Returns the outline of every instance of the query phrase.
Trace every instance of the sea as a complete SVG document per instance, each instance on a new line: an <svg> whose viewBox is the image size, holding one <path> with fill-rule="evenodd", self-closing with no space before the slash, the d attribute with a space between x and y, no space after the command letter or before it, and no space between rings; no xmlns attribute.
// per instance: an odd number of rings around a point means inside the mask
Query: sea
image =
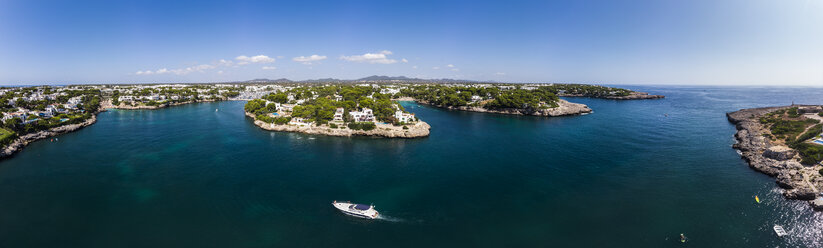
<svg viewBox="0 0 823 248"><path fill-rule="evenodd" d="M744 108L797 104L823 104L823 88L767 87L624 86L630 89L667 96L660 100L611 100L587 98L565 98L569 101L586 104L595 111L587 115L562 117L536 117L453 111L403 101L404 107L432 126L430 137L411 139L360 137L333 137L261 130L243 112L244 101L199 103L154 110L112 110L99 114L97 123L81 130L32 143L13 157L0 161L0 247L574 247L823 247L823 212L813 212L806 202L785 200L771 177L750 169L733 148L735 128L724 114ZM335 200L375 205L382 218L370 221L345 215L330 205ZM778 238L772 229L774 225L783 225L789 234ZM689 239L681 244L680 233Z"/></svg>

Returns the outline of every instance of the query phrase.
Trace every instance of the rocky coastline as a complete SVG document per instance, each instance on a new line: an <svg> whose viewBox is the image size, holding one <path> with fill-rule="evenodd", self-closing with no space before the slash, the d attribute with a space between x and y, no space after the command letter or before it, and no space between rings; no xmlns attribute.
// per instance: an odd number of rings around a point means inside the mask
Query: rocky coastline
<svg viewBox="0 0 823 248"><path fill-rule="evenodd" d="M735 125L737 130L735 136L736 142L732 147L740 152L742 158L755 170L776 178L776 183L783 191L783 195L788 199L809 201L810 205L816 210L823 210L823 205L817 205L822 201L814 199L819 197L819 189L823 189L823 176L819 175L820 165L806 166L800 163L796 151L786 146L772 144L763 134L767 132L766 127L759 123L759 118L766 114L777 110L790 108L792 106L784 106L780 107L773 107L744 109L726 114L729 121Z"/></svg>
<svg viewBox="0 0 823 248"><path fill-rule="evenodd" d="M582 94L557 94L558 96L563 97L590 97L606 99L619 100L631 100L654 99L660 99L666 97L662 95L650 95L646 92L633 92L626 96L590 96Z"/></svg>
<svg viewBox="0 0 823 248"><path fill-rule="evenodd" d="M321 135L350 137L353 136L371 136L391 138L417 138L429 136L430 125L422 121L418 121L415 125L407 125L408 129L404 129L399 126L393 126L390 124L378 124L376 128L368 131L362 130L354 130L347 128L341 129L337 129L326 126L301 126L284 124L280 125L272 123L267 123L256 119L254 114L246 112L246 116L251 117L254 121L255 125L265 130L284 132L296 132Z"/></svg>
<svg viewBox="0 0 823 248"><path fill-rule="evenodd" d="M97 113L93 113L90 118L80 123L61 126L42 131L31 133L21 136L5 147L0 152L0 158L7 158L19 151L32 142L42 139L44 139L62 134L75 131L91 125L97 121L96 117Z"/></svg>
<svg viewBox="0 0 823 248"><path fill-rule="evenodd" d="M418 100L417 102L422 104L453 110L476 112L493 113L502 114L521 115L544 116L550 117L561 116L585 114L591 113L592 111L586 104L572 103L560 98L557 102L559 106L554 108L533 110L519 109L488 109L480 107L462 106L457 107L453 106L445 106L435 105L423 100Z"/></svg>

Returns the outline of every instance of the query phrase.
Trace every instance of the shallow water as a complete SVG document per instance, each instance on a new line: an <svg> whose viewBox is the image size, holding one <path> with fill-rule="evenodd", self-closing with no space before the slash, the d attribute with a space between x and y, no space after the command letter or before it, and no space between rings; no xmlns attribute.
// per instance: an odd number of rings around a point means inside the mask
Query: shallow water
<svg viewBox="0 0 823 248"><path fill-rule="evenodd" d="M59 137L59 142L37 141L12 158L0 162L0 247L265 247L278 246L321 247L452 246L669 247L682 246L677 239L681 232L689 237L688 245L698 247L823 247L823 214L812 212L805 202L783 200L771 178L750 170L731 147L735 130L723 113L743 108L800 103L823 104L823 88L628 87L668 96L659 100L623 101L577 98L567 100L588 104L595 112L584 116L547 118L450 111L407 103L403 105L433 126L429 138L407 140L358 137L347 138L271 132L257 128L242 112L244 102L201 103L156 110L111 111L100 114L98 124ZM356 219L339 213L329 204L336 199L376 205L385 218L377 220ZM781 223L791 235L777 239L770 227ZM753 196L759 195L763 203L755 203Z"/></svg>

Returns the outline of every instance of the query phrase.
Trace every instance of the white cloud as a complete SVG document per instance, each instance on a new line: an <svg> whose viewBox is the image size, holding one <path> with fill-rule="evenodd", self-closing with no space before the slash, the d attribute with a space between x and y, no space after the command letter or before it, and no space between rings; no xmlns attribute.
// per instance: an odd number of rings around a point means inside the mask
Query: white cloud
<svg viewBox="0 0 823 248"><path fill-rule="evenodd" d="M502 72L496 72L495 75L502 76L502 75L506 75L506 73Z"/></svg>
<svg viewBox="0 0 823 248"><path fill-rule="evenodd" d="M296 62L300 62L303 64L310 65L314 62L327 59L327 56L315 55L317 54L309 56L304 56L294 57L292 60Z"/></svg>
<svg viewBox="0 0 823 248"><path fill-rule="evenodd" d="M262 69L265 70L273 70L277 69L276 67L272 66L263 66Z"/></svg>
<svg viewBox="0 0 823 248"><path fill-rule="evenodd" d="M448 64L447 67L452 68L456 67L452 64Z"/></svg>
<svg viewBox="0 0 823 248"><path fill-rule="evenodd" d="M275 62L275 59L267 56L265 55L258 55L250 57L248 56L242 55L235 58L238 62L236 63L239 65L243 65L253 63L270 63Z"/></svg>
<svg viewBox="0 0 823 248"><path fill-rule="evenodd" d="M412 69L418 69L418 66L414 65L416 66L412 66Z"/></svg>
<svg viewBox="0 0 823 248"><path fill-rule="evenodd" d="M451 71L459 71L459 69L458 68L455 68L451 69Z"/></svg>
<svg viewBox="0 0 823 248"><path fill-rule="evenodd" d="M404 63L408 63L408 60L405 58L404 57L401 61Z"/></svg>
<svg viewBox="0 0 823 248"><path fill-rule="evenodd" d="M159 69L155 71L145 70L147 71L139 71L134 74L139 75L164 74L186 75L193 72L204 72L208 70L216 68L216 66L207 64L203 64L195 66L178 69L174 69L170 70L166 68Z"/></svg>
<svg viewBox="0 0 823 248"><path fill-rule="evenodd" d="M219 60L217 64L221 66L231 66L235 63L233 61L221 59L222 60Z"/></svg>
<svg viewBox="0 0 823 248"><path fill-rule="evenodd" d="M342 56L341 55L340 59L352 62L358 62L362 63L363 62L373 64L392 64L397 62L397 60L387 58L389 57L387 56L392 54L392 51L385 50L378 53L367 53L362 55Z"/></svg>
<svg viewBox="0 0 823 248"><path fill-rule="evenodd" d="M439 67L435 67L437 66L431 68L435 70L437 70L441 68Z"/></svg>

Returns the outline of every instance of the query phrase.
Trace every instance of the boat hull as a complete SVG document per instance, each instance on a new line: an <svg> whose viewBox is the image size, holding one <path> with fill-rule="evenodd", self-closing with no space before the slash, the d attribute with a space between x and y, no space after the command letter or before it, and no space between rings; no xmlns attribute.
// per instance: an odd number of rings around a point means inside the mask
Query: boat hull
<svg viewBox="0 0 823 248"><path fill-rule="evenodd" d="M360 218L371 219L376 219L379 217L379 213L377 211L370 207L367 209L357 209L353 207L358 204L344 203L334 202L332 205L340 211L347 215L348 215Z"/></svg>

